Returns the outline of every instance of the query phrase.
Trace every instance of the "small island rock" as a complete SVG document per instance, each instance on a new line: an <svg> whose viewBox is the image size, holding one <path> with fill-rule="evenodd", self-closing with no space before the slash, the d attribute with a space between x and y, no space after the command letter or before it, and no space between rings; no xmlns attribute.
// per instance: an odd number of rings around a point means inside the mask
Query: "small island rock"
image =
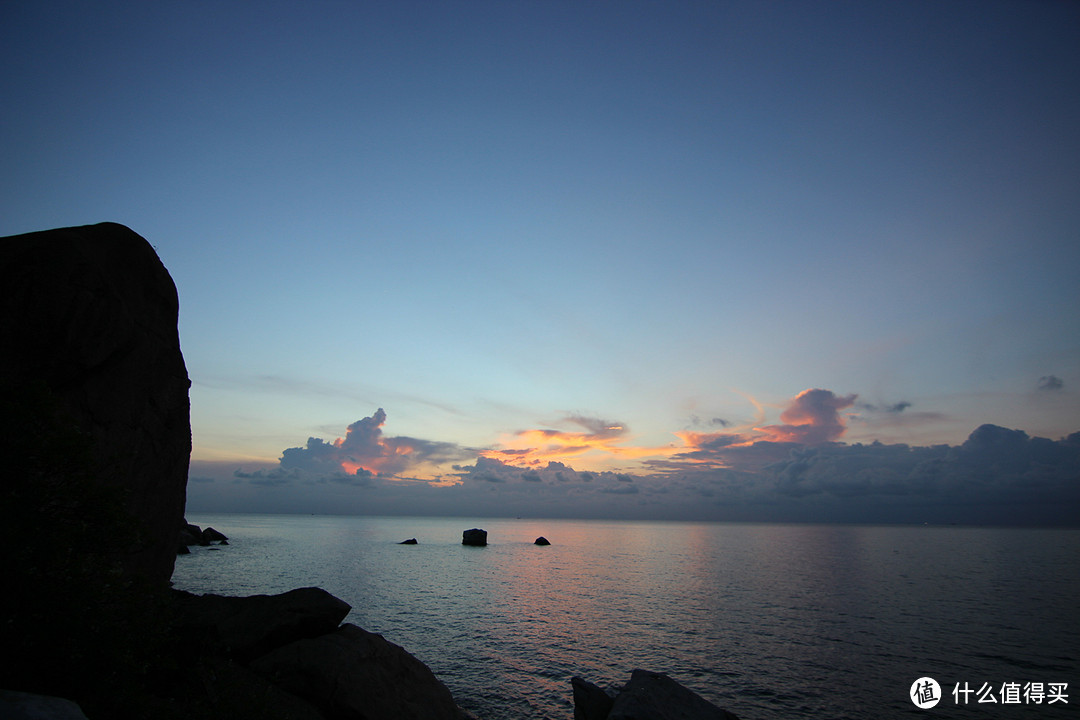
<svg viewBox="0 0 1080 720"><path fill-rule="evenodd" d="M539 536L534 542L535 545L543 546L547 546L551 544L544 536Z"/></svg>
<svg viewBox="0 0 1080 720"><path fill-rule="evenodd" d="M463 534L462 544L472 546L487 546L487 532L482 529L475 528L464 531Z"/></svg>
<svg viewBox="0 0 1080 720"><path fill-rule="evenodd" d="M418 542L416 538L410 538L399 543L397 544L408 545L414 545L418 544Z"/></svg>

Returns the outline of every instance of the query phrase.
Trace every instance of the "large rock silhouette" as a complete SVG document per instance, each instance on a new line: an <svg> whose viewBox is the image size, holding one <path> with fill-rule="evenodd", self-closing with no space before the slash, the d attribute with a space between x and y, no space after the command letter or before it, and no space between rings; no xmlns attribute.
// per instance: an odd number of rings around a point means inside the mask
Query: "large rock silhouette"
<svg viewBox="0 0 1080 720"><path fill-rule="evenodd" d="M578 677L572 678L575 720L739 720L736 715L711 703L663 673L634 669L627 684L612 697L599 687Z"/></svg>
<svg viewBox="0 0 1080 720"><path fill-rule="evenodd" d="M183 516L191 442L188 391L190 384L178 341L178 291L150 243L128 228L114 222L0 238L0 290L4 299L0 316L0 380L14 407L6 408L26 423L37 422L36 432L84 439L92 467L82 469L83 479L97 487L80 494L69 487L74 473L30 467L39 477L10 480L39 483L34 491L48 507L49 495L68 503L88 495L94 498L116 498L132 524L126 546L114 556L126 579L140 578L154 584L167 584L173 568Z"/></svg>

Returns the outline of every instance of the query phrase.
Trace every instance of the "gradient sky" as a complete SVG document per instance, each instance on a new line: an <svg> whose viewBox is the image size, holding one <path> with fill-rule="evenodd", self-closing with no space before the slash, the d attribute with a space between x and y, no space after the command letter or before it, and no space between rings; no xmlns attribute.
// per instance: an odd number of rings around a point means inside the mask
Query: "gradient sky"
<svg viewBox="0 0 1080 720"><path fill-rule="evenodd" d="M984 478L972 451L1002 444L968 436L987 423L1054 441L1053 462L1025 444L1028 461L999 500L1013 504L1033 482L1056 520L1080 517L1073 446L1060 440L1080 429L1080 7L1074 2L683 2L12 2L0 9L0 236L110 220L128 225L154 245L179 287L181 343L192 380L192 506L200 509L545 514L774 519L884 519L897 497L922 496L921 506L895 519L940 519L978 485L924 485L931 460ZM808 485L806 454L845 453ZM951 457L914 457L935 444L952 447ZM1056 468L1048 487L1032 468Z"/></svg>

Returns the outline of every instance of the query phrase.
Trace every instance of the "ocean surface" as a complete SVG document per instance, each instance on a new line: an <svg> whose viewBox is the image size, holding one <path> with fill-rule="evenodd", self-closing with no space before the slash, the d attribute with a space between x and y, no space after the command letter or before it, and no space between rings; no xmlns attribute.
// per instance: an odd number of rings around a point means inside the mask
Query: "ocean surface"
<svg viewBox="0 0 1080 720"><path fill-rule="evenodd" d="M320 586L353 605L347 620L404 647L432 668L461 704L485 720L572 720L571 676L579 675L602 686L622 685L635 667L663 672L745 720L879 718L1080 718L1080 530L894 526L651 523L599 521L265 515L191 515L189 521L223 531L231 540L229 546L201 548L177 559L173 586L196 593L240 594L275 593L303 586ZM940 684L940 701L933 709L918 709L909 697L913 682L928 675ZM490 545L481 549L460 545L463 529L486 528ZM538 535L550 539L550 547L533 545ZM396 544L414 536L418 545Z"/></svg>

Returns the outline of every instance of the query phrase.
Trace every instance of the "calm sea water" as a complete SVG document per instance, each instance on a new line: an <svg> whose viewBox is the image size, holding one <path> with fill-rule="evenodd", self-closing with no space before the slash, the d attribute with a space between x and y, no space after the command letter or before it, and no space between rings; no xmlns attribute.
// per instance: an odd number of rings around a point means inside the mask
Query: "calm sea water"
<svg viewBox="0 0 1080 720"><path fill-rule="evenodd" d="M664 672L746 720L802 718L1080 718L1080 531L992 528L719 524L265 515L200 515L188 520L224 531L232 544L178 557L173 585L184 590L225 594L276 593L303 586L320 586L353 605L347 621L381 634L427 663L452 691L459 703L487 720L571 720L571 676L580 675L603 686L623 684L636 667ZM1005 683L1067 683L1068 704L1001 703ZM912 682L926 675L938 680L944 699L932 710L920 710L908 699ZM487 548L462 547L461 531L472 526L488 530ZM955 703L953 688L973 689L966 706ZM977 702L984 683L992 688L997 704ZM532 544L542 534L553 543L548 548ZM396 544L413 536L419 545Z"/></svg>

